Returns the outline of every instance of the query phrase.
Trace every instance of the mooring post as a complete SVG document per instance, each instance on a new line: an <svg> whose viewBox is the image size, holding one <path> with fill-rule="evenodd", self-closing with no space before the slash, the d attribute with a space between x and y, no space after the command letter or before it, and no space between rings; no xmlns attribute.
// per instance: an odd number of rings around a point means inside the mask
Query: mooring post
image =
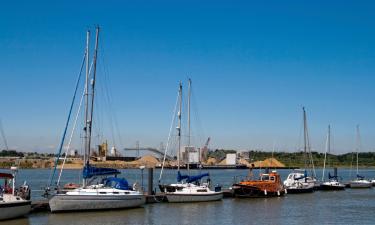
<svg viewBox="0 0 375 225"><path fill-rule="evenodd" d="M154 194L153 189L153 168L148 168L148 195L152 195Z"/></svg>

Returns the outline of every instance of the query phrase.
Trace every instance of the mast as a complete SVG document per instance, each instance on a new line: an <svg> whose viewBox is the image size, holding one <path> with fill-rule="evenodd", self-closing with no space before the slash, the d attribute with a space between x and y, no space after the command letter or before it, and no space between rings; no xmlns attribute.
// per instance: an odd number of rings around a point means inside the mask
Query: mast
<svg viewBox="0 0 375 225"><path fill-rule="evenodd" d="M91 141L92 129L92 125L94 106L95 88L96 74L97 56L98 49L99 33L99 26L97 26L96 29L96 34L95 47L93 63L93 77L91 81L91 104L90 109L91 109L89 122L88 143L88 164L89 162L91 147Z"/></svg>
<svg viewBox="0 0 375 225"><path fill-rule="evenodd" d="M329 153L330 151L330 125L328 125L328 130L326 144L326 149L324 157L324 163L322 175L322 181L324 181L325 171L326 166L327 152Z"/></svg>
<svg viewBox="0 0 375 225"><path fill-rule="evenodd" d="M182 102L182 84L180 81L179 88L179 104L178 121L177 131L178 133L178 152L177 156L178 166L178 172L180 169L180 157L181 149L180 151L181 145L181 120Z"/></svg>
<svg viewBox="0 0 375 225"><path fill-rule="evenodd" d="M357 125L356 128L357 135L356 140L357 138L356 143L357 141L356 146L357 144L356 149L356 171L357 177L359 173L358 166L358 161L359 163L358 157L360 145L360 132L359 125Z"/></svg>
<svg viewBox="0 0 375 225"><path fill-rule="evenodd" d="M7 150L9 150L7 141L3 127L1 119L0 120L0 130L2 138L4 142L5 148Z"/></svg>
<svg viewBox="0 0 375 225"><path fill-rule="evenodd" d="M188 146L186 154L187 154L187 167L189 174L190 172L190 153L190 148L191 142L190 144L191 138L191 124L190 115L191 107L190 109L191 103L191 80L189 77L188 82Z"/></svg>
<svg viewBox="0 0 375 225"><path fill-rule="evenodd" d="M89 44L90 34L90 30L87 31L86 51L86 70L85 89L85 94L84 92L85 98L85 112L84 131L84 166L89 163L88 155L87 157L88 149L88 131L87 126L88 128L89 112L88 108L89 100L88 90L89 88ZM84 186L86 185L84 179Z"/></svg>
<svg viewBox="0 0 375 225"><path fill-rule="evenodd" d="M191 135L191 131L190 116L190 110L191 112L190 108L191 98L190 100L191 96L191 80L189 77L188 82L188 146L190 146Z"/></svg>
<svg viewBox="0 0 375 225"><path fill-rule="evenodd" d="M304 168L306 171L307 165L307 155L306 157L307 151L307 131L306 116L306 112L304 107L302 108L303 110L303 119L304 135L304 158L303 156L304 160Z"/></svg>

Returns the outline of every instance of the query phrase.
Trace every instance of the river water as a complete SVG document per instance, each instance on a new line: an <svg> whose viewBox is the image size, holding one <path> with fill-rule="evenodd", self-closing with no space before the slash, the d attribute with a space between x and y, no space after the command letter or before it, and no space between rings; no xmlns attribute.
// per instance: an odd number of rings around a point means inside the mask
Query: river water
<svg viewBox="0 0 375 225"><path fill-rule="evenodd" d="M64 224L96 225L109 224L289 224L375 224L375 188L370 189L348 189L344 191L328 192L316 191L315 193L295 195L286 195L286 197L263 199L235 199L229 198L222 201L202 203L171 203L149 204L139 208L108 211L61 213L52 214L45 212L34 213L24 218L0 222L0 224L15 225L28 224L32 225L47 224L55 225ZM41 199L42 189L46 185L50 174L50 170L40 169L32 169L28 170L19 170L18 183L27 180L33 190L32 199ZM225 188L232 184L235 176L242 177L247 176L248 170L229 170L209 170L213 184L221 184ZM142 185L142 170L122 170L122 176L126 177L130 183L137 181ZM65 170L62 177L62 183L73 182L78 182L81 172L77 170ZM166 170L162 180L166 182L175 182L176 170ZM350 179L350 169L339 169L339 174L345 181ZM370 178L375 177L375 170L361 170L360 174ZM291 170L278 170L284 180ZM156 170L154 174L154 185L156 186L160 170ZM143 171L143 182L147 189L147 171ZM321 176L322 171L318 169L316 175ZM196 174L200 171L192 171L191 174ZM258 173L257 169L254 174Z"/></svg>

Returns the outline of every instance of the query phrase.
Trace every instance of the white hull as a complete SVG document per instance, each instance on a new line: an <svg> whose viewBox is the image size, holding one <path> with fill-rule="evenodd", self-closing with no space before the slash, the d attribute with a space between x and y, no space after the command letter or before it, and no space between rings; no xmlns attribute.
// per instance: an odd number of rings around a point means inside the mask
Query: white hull
<svg viewBox="0 0 375 225"><path fill-rule="evenodd" d="M130 208L139 207L145 203L145 196L141 195L108 196L102 195L68 195L62 194L60 195L56 195L51 198L49 202L51 212L66 211L75 211L94 210L111 209Z"/></svg>
<svg viewBox="0 0 375 225"><path fill-rule="evenodd" d="M350 184L350 188L370 188L372 187L372 183L368 181L367 182L363 181L351 181Z"/></svg>
<svg viewBox="0 0 375 225"><path fill-rule="evenodd" d="M30 212L31 208L31 201L26 201L23 203L18 203L20 202L14 203L0 203L0 220L12 219L13 218L21 217L26 215Z"/></svg>
<svg viewBox="0 0 375 225"><path fill-rule="evenodd" d="M216 201L221 200L223 197L223 193L221 192L214 192L210 193L201 193L203 194L195 193L189 193L191 194L185 193L166 193L166 194L168 201L168 202L177 203L196 202Z"/></svg>

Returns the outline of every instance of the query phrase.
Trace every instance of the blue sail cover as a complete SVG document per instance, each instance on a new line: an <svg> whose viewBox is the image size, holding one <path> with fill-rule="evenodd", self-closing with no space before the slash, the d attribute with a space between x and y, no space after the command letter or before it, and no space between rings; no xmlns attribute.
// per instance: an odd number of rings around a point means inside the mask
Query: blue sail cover
<svg viewBox="0 0 375 225"><path fill-rule="evenodd" d="M329 171L328 177L329 179L333 179L338 180L338 176L336 175L337 176L332 176Z"/></svg>
<svg viewBox="0 0 375 225"><path fill-rule="evenodd" d="M83 170L83 178L88 179L86 178L91 178L95 176L100 176L111 175L120 174L120 171L116 169L110 168L99 168L88 165L86 165Z"/></svg>
<svg viewBox="0 0 375 225"><path fill-rule="evenodd" d="M200 175L195 176L181 175L180 171L178 171L177 177L177 181L180 182L183 180L186 180L187 183L191 183L201 179L204 177L209 176L209 173L205 173Z"/></svg>
<svg viewBox="0 0 375 225"><path fill-rule="evenodd" d="M177 181L180 182L183 180L187 179L190 177L187 175L181 175L180 171L178 171L177 176Z"/></svg>
<svg viewBox="0 0 375 225"><path fill-rule="evenodd" d="M358 174L357 173L357 178L360 179L364 179L365 177Z"/></svg>
<svg viewBox="0 0 375 225"><path fill-rule="evenodd" d="M129 185L127 180L124 178L109 177L104 180L105 184L105 186L114 188L122 190L130 190L132 189Z"/></svg>

